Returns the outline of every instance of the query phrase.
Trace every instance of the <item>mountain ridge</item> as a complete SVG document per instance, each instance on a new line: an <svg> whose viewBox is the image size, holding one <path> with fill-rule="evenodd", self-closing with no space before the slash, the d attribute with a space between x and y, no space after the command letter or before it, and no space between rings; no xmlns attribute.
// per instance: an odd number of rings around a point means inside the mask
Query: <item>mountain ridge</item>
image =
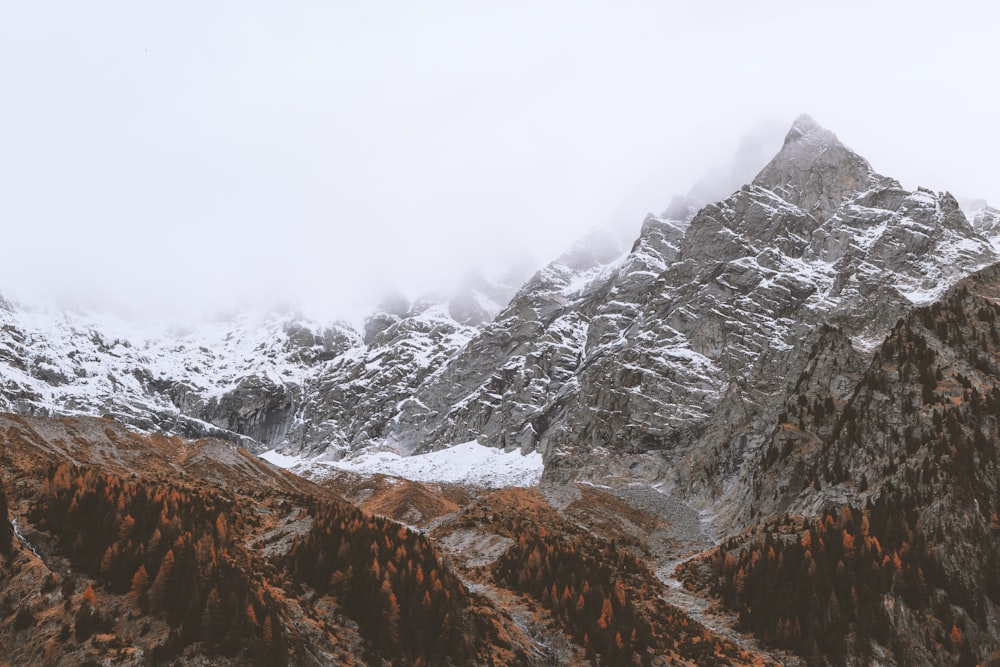
<svg viewBox="0 0 1000 667"><path fill-rule="evenodd" d="M201 331L145 339L72 313L51 317L0 305L0 410L32 414L105 414L155 436L129 435L122 423L90 418L0 417L15 441L13 500L23 509L37 484L21 461L24 423L31 423L47 457L75 459L70 442L112 471L118 457L151 443L166 452L152 468L169 477L179 471L225 489L230 474L249 475L265 486L296 484L219 439L192 445L159 434L223 436L268 458L395 519L416 522L425 537L450 555L473 598L456 582L451 595L482 621L472 641L424 651L576 664L601 657L620 665L693 655L706 660L709 641L721 664L775 661L816 664L982 664L1000 651L1000 584L993 567L1000 551L997 497L1000 387L1000 214L982 201L961 205L949 192L902 188L806 115L796 119L777 153L751 181L715 202L677 196L661 215L648 215L631 245L594 231L513 290L471 278L458 298L390 299L359 328L272 315L256 322L242 316ZM400 600L383 589L376 617L342 583L345 577L398 572L414 563L379 549L374 564L333 575L323 551L339 552L344 537L305 529L288 576L351 607L362 628L345 656L376 650L390 662L408 655L393 633L379 634L372 623L398 617ZM519 459L516 480L540 481L536 488L431 487L442 478L426 470L408 482L383 477L450 456L466 456L489 487L490 461ZM70 508L57 475L42 494L48 514L31 515L32 529L46 534ZM279 611L262 596L252 615L302 619L294 605L316 601L310 595ZM314 525L346 527L342 513L313 511ZM76 535L66 534L45 553L71 555ZM393 525L379 523L373 535L392 549ZM566 565L601 589L580 588ZM36 433L68 428L75 433L54 438ZM536 627L544 647L523 636ZM625 634L606 631L613 616ZM481 457L483 446L507 453ZM705 625L692 636L689 618ZM261 650L284 651L269 639ZM241 632L260 624L244 618Z"/></svg>
<svg viewBox="0 0 1000 667"><path fill-rule="evenodd" d="M998 257L984 235L999 231L987 206L977 208L971 225L951 195L903 190L895 180L877 174L866 161L805 114L794 121L780 149L750 183L718 203L677 197L661 216L648 215L630 250L597 235L584 240L511 293L473 276L455 298L389 304L368 318L364 331L273 315L256 328L244 321L203 341L179 339L158 349L99 331L98 322L72 323L68 315L56 329L60 340L45 353L27 350L17 311L6 310L0 358L8 364L0 406L13 411L109 414L142 429L227 437L257 451L273 448L337 457L383 445L405 454L476 440L495 447L543 451L553 478L559 478L558 451L570 440L601 449L607 441L639 454L637 466L656 478L660 464L641 455L674 439L695 441L715 406L746 413L743 367L781 362L787 348L823 321L847 320L852 338L862 347L878 340L890 321L916 302L932 300L947 285ZM642 426L642 414L658 414L685 428ZM511 302L484 320L498 294L510 294ZM591 404L609 413L604 425L585 416ZM37 322L33 348L46 348L44 323ZM881 300L875 313L864 301ZM92 398L80 386L94 385ZM69 361L84 352L87 362Z"/></svg>

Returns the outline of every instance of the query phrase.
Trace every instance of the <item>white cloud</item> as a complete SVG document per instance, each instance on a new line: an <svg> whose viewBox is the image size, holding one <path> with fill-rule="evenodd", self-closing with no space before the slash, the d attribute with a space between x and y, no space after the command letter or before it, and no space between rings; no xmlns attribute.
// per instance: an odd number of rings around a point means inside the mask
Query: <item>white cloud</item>
<svg viewBox="0 0 1000 667"><path fill-rule="evenodd" d="M449 282L471 265L496 263L527 250L540 259L552 258L589 227L616 221L638 228L645 211L658 211L709 169L730 157L742 134L766 117L786 123L806 111L871 160L876 168L905 182L1000 201L993 34L998 12L984 3L838 3L827 9L791 2L619 3L325 3L301 1L282 3L10 3L0 11L0 213L5 249L0 268L0 293L104 302L114 307L177 313L235 302L299 301L328 312L390 284L414 291Z"/></svg>

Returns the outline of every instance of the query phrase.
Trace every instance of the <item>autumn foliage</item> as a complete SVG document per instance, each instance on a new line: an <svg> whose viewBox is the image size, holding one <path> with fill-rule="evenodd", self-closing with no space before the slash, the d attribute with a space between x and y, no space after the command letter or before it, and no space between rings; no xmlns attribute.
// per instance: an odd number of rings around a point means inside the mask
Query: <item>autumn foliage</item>
<svg viewBox="0 0 1000 667"><path fill-rule="evenodd" d="M489 524L492 529L515 540L514 544L490 566L492 579L497 585L526 594L546 609L595 665L646 665L685 661L700 665L752 664L753 657L688 617L685 613L662 600L659 583L644 563L627 548L575 528L544 513L535 513L526 502L523 506L500 497L471 509L466 514L466 521Z"/></svg>
<svg viewBox="0 0 1000 667"><path fill-rule="evenodd" d="M758 635L769 645L794 651L814 661L822 659L834 664L847 663L849 643L861 661L871 659L873 642L904 656L906 649L896 642L886 598L898 599L913 612L933 620L938 629L926 648L933 653L947 651L962 659L958 664L974 664L971 647L964 644L952 611L957 606L976 619L982 615L987 595L995 603L1000 592L994 583L978 594L966 590L948 577L916 525L914 512L891 495L862 510L845 506L806 523L789 520L746 538L734 538L722 544L707 561L715 573L714 593L738 613L742 627Z"/></svg>
<svg viewBox="0 0 1000 667"><path fill-rule="evenodd" d="M394 664L482 664L478 651L486 638L497 644L495 629L487 617L476 610L475 602L462 584L439 560L431 545L423 535L384 518L366 514L344 503L325 503L313 510L313 528L295 544L288 558L288 568L294 580L306 584L319 594L334 596L349 616L358 623L362 635L369 643L372 658L389 660ZM523 662L524 656L512 656L511 663Z"/></svg>
<svg viewBox="0 0 1000 667"><path fill-rule="evenodd" d="M99 582L111 593L128 595L145 612L162 617L173 630L168 638L156 651L152 661L165 660L193 642L203 642L208 651L267 665L284 664L287 660L278 608L268 591L253 576L246 556L231 543L232 523L240 520L223 499L206 492L168 484L143 483L67 464L51 467L44 481L40 501L30 516L37 526L57 537L59 546L75 567ZM81 602L85 630L91 630L92 617L99 616L92 590Z"/></svg>
<svg viewBox="0 0 1000 667"><path fill-rule="evenodd" d="M617 573L635 569L638 565L630 555L610 545L592 554L577 549L576 545L553 536L537 534L521 535L517 543L501 557L494 567L494 578L502 585L527 593L540 602L567 627L575 641L591 652L602 656L609 665L649 664L652 635L650 624L635 608L623 584L615 581Z"/></svg>

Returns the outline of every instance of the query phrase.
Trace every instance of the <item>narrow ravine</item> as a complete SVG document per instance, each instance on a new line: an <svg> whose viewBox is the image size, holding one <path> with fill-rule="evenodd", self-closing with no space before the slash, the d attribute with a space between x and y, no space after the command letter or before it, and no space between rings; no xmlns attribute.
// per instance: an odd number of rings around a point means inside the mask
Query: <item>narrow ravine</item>
<svg viewBox="0 0 1000 667"><path fill-rule="evenodd" d="M670 557L655 569L656 576L664 585L663 600L684 611L687 615L713 632L727 639L747 651L763 654L780 663L794 667L803 664L799 659L793 656L775 653L762 646L754 637L736 631L737 617L720 609L709 599L688 591L681 580L676 576L677 568L717 545L715 525L711 513L697 510L663 492L673 509L672 517L683 517L683 520L671 524L671 538L678 547Z"/></svg>

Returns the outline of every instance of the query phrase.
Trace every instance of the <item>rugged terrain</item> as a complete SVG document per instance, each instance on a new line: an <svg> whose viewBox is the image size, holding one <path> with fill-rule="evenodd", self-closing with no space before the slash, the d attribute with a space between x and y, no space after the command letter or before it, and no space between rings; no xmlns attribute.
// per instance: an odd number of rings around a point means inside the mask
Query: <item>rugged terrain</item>
<svg viewBox="0 0 1000 667"><path fill-rule="evenodd" d="M253 314L242 313L189 328L143 326L89 313L22 308L0 299L0 409L24 414L109 416L145 432L169 432L191 437L212 436L226 438L256 452L279 445L343 450L365 446L385 430L391 409L472 336L478 326L497 312L512 294L522 272L518 269L498 283L473 274L450 297L427 297L411 303L401 296L388 298L361 323L319 323L294 312Z"/></svg>
<svg viewBox="0 0 1000 667"><path fill-rule="evenodd" d="M581 487L570 502L556 509L539 490L432 486L381 477L363 479L345 474L320 486L274 467L224 440L139 435L106 418L0 416L3 521L0 525L0 645L11 664L296 664L482 664L486 665L609 664L768 664L768 656L713 632L664 600L665 589L646 561L659 546L646 539L646 530L669 532L666 520L632 508L608 493Z"/></svg>
<svg viewBox="0 0 1000 667"><path fill-rule="evenodd" d="M688 567L689 581L706 584L740 614L740 625L766 637L770 645L787 647L809 657L834 656L836 662L978 665L1000 656L998 563L1000 558L998 434L1000 347L995 322L1000 309L1000 265L993 265L960 282L938 302L916 309L898 321L868 363L860 363L841 332L830 327L810 354L810 361L774 427L768 446L754 469L752 496L745 503L767 519Z"/></svg>
<svg viewBox="0 0 1000 667"><path fill-rule="evenodd" d="M909 308L932 301L956 280L996 260L997 211L977 201L969 205L971 223L950 194L904 190L806 116L796 120L781 149L752 182L717 203L679 197L662 215L647 217L630 251L596 231L515 290L474 277L448 299L390 299L361 325L318 324L292 314L219 321L211 328L154 335L68 313L56 315L7 307L0 312L1 407L25 414L106 414L146 431L227 437L256 452L273 448L335 458L375 445L406 455L476 440L488 446L542 452L551 481L610 475L670 480L700 495L719 493L715 466L734 468L761 442L822 324L838 326L857 348L869 352Z"/></svg>
<svg viewBox="0 0 1000 667"><path fill-rule="evenodd" d="M475 278L451 297L388 301L361 324L318 324L293 315L242 316L193 332L139 333L76 313L52 314L0 303L0 409L36 418L8 417L7 495L25 539L13 539L12 569L39 558L55 579L72 570L94 585L84 606L74 590L26 601L34 624L11 603L6 622L20 661L40 653L16 633L33 626L41 638L76 614L148 659L220 655L237 662L252 657L233 648L245 639L296 664L337 660L494 664L671 663L986 664L1000 649L998 410L1000 358L995 320L1000 306L1000 213L982 201L960 205L950 193L904 189L805 115L795 121L776 154L749 183L713 202L700 187L645 220L631 249L596 231L516 288ZM195 635L184 619L206 615L212 586L195 578L189 611L150 594L166 551L147 524L134 536L116 519L99 548L63 526L86 494L109 494L103 510L116 516L137 497L161 499L193 483L201 511L162 510L192 523L171 538L226 554L228 588L214 597L248 613L211 636ZM135 484L162 485L144 494L99 479L137 470L117 449L151 462ZM104 598L113 611L151 620L147 637L91 613ZM432 598L434 630L419 625L429 568L446 594ZM52 644L52 656L100 654L85 631L71 644ZM302 474L284 475L234 448L234 442ZM235 512L223 529L200 526L203 518ZM191 568L219 566L213 561L194 548ZM445 474L449 459L480 471ZM259 507L281 516L284 533ZM107 415L59 421L50 415ZM193 444L166 434L210 438ZM358 590L382 591L366 602Z"/></svg>

